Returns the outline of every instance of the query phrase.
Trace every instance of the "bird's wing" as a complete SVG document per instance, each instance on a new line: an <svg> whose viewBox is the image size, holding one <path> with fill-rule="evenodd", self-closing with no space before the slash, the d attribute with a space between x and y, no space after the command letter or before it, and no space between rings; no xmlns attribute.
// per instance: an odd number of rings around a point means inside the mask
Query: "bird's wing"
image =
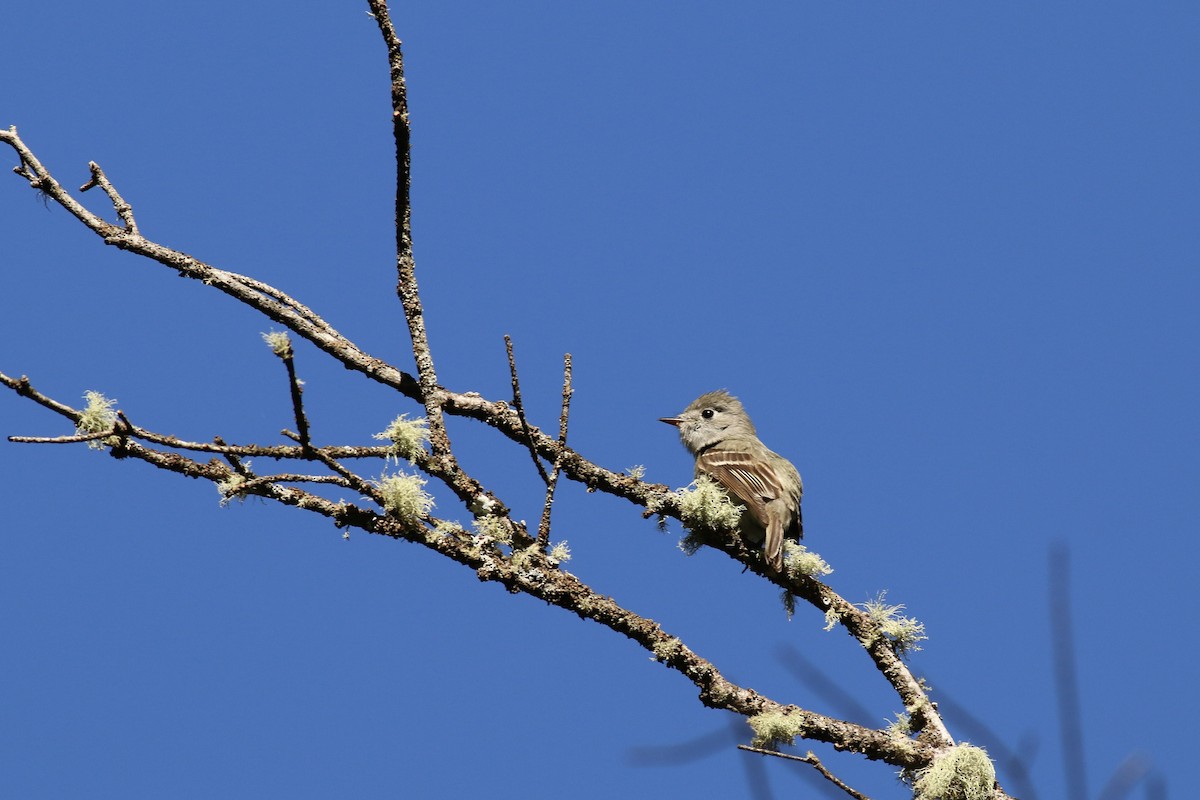
<svg viewBox="0 0 1200 800"><path fill-rule="evenodd" d="M729 492L746 505L747 509L762 528L767 530L770 521L766 509L766 503L782 496L783 490L775 471L768 463L747 453L727 451L708 451L698 456L695 468L716 480Z"/></svg>

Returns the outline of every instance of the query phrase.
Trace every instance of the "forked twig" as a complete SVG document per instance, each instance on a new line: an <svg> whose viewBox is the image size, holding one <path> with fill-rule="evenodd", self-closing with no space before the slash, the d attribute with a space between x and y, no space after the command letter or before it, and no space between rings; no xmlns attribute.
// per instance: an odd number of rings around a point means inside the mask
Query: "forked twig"
<svg viewBox="0 0 1200 800"><path fill-rule="evenodd" d="M550 479L542 464L534 446L522 399L512 340L506 333L504 337L513 393L513 405L519 418L520 424L526 435L526 444L536 468L544 483L549 485Z"/></svg>
<svg viewBox="0 0 1200 800"><path fill-rule="evenodd" d="M810 750L805 756L800 756L767 749L744 745L738 745L738 749L763 755L798 761L812 765L821 775L844 791L856 800L871 800L867 796L850 787L830 772Z"/></svg>
<svg viewBox="0 0 1200 800"><path fill-rule="evenodd" d="M139 231L131 206L117 191L98 164L93 161L88 164L92 178L80 187L80 192L85 192L96 186L100 187L108 197L120 219L125 223L125 231L137 235Z"/></svg>
<svg viewBox="0 0 1200 800"><path fill-rule="evenodd" d="M564 378L562 394L562 403L559 423L558 454L547 482L547 490L541 519L538 530L538 546L543 549L548 545L551 513L556 488L562 465L563 454L566 446L570 403L573 394L572 377L572 358L569 353L564 355Z"/></svg>

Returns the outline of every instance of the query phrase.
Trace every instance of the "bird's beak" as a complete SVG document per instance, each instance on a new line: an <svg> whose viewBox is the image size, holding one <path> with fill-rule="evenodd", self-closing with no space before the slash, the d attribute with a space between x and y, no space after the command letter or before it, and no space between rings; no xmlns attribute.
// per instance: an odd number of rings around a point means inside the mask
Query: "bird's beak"
<svg viewBox="0 0 1200 800"><path fill-rule="evenodd" d="M683 423L682 419L678 417L672 418L660 418L660 421L677 427Z"/></svg>

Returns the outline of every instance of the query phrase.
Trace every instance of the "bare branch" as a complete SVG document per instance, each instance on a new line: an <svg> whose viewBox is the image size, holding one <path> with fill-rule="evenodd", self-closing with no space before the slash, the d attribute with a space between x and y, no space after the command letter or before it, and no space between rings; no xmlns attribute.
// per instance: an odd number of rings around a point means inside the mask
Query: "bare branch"
<svg viewBox="0 0 1200 800"><path fill-rule="evenodd" d="M293 351L289 344L284 354L280 356L285 366L289 382L289 389L293 407L293 413L299 433L298 441L302 450L308 451L312 447L307 418L303 406L303 387L296 374Z"/></svg>
<svg viewBox="0 0 1200 800"><path fill-rule="evenodd" d="M778 751L744 745L738 745L738 749L758 754L803 762L811 765L824 777L856 800L870 800L870 798L847 785L830 772L816 756L810 751L804 756L799 756Z"/></svg>
<svg viewBox="0 0 1200 800"><path fill-rule="evenodd" d="M14 443L55 444L68 444L83 443L103 439L114 435L114 430L108 430L95 433L54 437L8 436L7 440Z"/></svg>
<svg viewBox="0 0 1200 800"><path fill-rule="evenodd" d="M411 136L402 47L402 43L391 21L386 0L368 0L372 16L376 20L387 48L391 82L392 122L397 164L396 195L396 249L397 291L408 324L421 392L421 399L425 406L430 430L430 443L434 454L451 464L453 458L441 408L443 401L427 336L416 276L411 227Z"/></svg>
<svg viewBox="0 0 1200 800"><path fill-rule="evenodd" d="M25 145L18 135L15 125L6 130L0 130L0 141L10 145L17 153L21 163L14 172L29 181L31 187L43 193L53 200L95 232L103 236L116 232L122 232L120 228L111 224L89 211L77 201L54 179L37 158Z"/></svg>
<svg viewBox="0 0 1200 800"><path fill-rule="evenodd" d="M12 389L20 396L26 397L43 406L67 418L73 423L77 423L81 413L71 407L54 400L34 389L25 375L15 379L0 372L0 382Z"/></svg>
<svg viewBox="0 0 1200 800"><path fill-rule="evenodd" d="M550 480L533 445L530 429L526 416L522 399L512 340L506 333L504 337L513 393L513 404L522 429L526 436L525 442L538 472L544 483L549 484Z"/></svg>
<svg viewBox="0 0 1200 800"><path fill-rule="evenodd" d="M283 473L256 477L238 485L236 493L243 493L253 490L258 484L281 483L305 483L330 484L352 489L351 483L342 476L330 475L312 475L296 473Z"/></svg>
<svg viewBox="0 0 1200 800"><path fill-rule="evenodd" d="M334 471L346 481L347 485L376 502L381 508L385 505L384 500L377 488L372 484L346 468L331 456L319 449L309 449L313 457Z"/></svg>
<svg viewBox="0 0 1200 800"><path fill-rule="evenodd" d="M135 234L139 233L131 205L125 201L108 179L104 172L96 162L89 162L89 167L92 176L90 180L80 187L80 192L85 192L96 186L100 186L111 202L120 219L125 223L125 230L130 233Z"/></svg>
<svg viewBox="0 0 1200 800"><path fill-rule="evenodd" d="M430 371L421 381L360 349L304 305L280 290L250 278L212 266L191 256L114 226L91 214L53 179L13 129L0 130L0 140L13 147L23 163L15 171L102 237L105 243L150 259L228 295L315 345L345 366L425 404L435 454L444 459L443 473L461 472L453 456L446 453L449 441L444 434L443 413L452 413L482 421L523 446L530 446L543 458L554 463L561 451L557 441L521 419L514 409L503 402L489 401L474 393L454 393L435 384L429 390ZM665 499L664 512L672 516L667 486L646 483L634 477L603 469L568 449L561 455L562 474L593 489L599 489L647 507ZM463 475L460 481L465 495L478 496L487 494L481 485ZM443 433L440 439L434 434L440 424ZM372 2L373 8L383 7L381 2Z"/></svg>
<svg viewBox="0 0 1200 800"><path fill-rule="evenodd" d="M570 403L573 394L572 379L572 361L570 353L564 355L564 377L558 439L559 451L547 483L546 495L538 531L538 545L544 549L548 544L552 506L566 444Z"/></svg>

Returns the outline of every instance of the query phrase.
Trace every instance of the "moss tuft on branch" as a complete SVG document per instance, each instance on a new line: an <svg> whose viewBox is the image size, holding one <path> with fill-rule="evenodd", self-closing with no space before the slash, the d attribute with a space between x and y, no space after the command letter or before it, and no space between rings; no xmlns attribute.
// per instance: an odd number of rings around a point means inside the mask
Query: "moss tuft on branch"
<svg viewBox="0 0 1200 800"><path fill-rule="evenodd" d="M990 800L994 797L995 771L990 759L982 748L964 743L947 750L936 758L930 767L917 773L914 782L914 800Z"/></svg>

